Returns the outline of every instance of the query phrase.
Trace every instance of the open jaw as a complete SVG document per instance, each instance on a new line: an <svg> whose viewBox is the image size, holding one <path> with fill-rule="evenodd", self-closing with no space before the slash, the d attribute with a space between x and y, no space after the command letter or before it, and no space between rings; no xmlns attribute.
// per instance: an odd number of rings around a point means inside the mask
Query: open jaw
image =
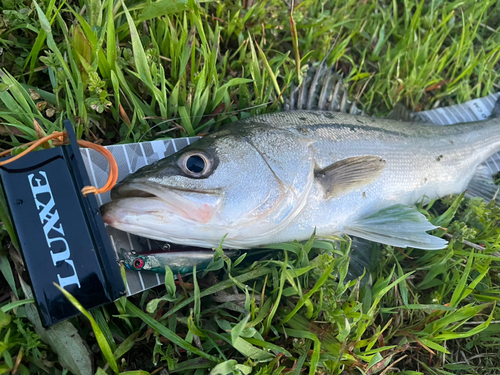
<svg viewBox="0 0 500 375"><path fill-rule="evenodd" d="M135 183L130 183L126 185L118 185L111 193L112 201L103 205L101 210L104 221L115 228L137 234L144 235L144 231L148 232L161 232L166 231L169 225L174 225L181 221L185 223L208 223L213 218L220 206L221 198L218 194L211 192L201 192L171 188L159 187Z"/></svg>

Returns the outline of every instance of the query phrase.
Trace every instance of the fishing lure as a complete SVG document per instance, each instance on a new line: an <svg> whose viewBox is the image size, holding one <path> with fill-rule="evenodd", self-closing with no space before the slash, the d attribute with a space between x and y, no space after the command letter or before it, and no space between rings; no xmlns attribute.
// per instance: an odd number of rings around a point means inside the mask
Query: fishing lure
<svg viewBox="0 0 500 375"><path fill-rule="evenodd" d="M138 271L149 271L164 274L166 265L170 268L174 274L187 274L192 272L195 265L198 271L206 269L207 267L214 258L215 252L211 250L203 249L199 249L195 251L151 251L139 253L135 251L131 251L121 248L119 261L123 263L127 269ZM225 251L224 254L230 257L236 256L239 252L235 251Z"/></svg>

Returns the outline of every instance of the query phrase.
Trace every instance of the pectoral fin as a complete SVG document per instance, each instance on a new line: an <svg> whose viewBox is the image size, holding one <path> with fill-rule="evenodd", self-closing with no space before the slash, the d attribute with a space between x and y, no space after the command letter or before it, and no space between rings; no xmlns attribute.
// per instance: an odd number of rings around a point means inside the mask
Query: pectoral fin
<svg viewBox="0 0 500 375"><path fill-rule="evenodd" d="M380 243L403 248L410 247L431 250L444 249L447 245L447 241L438 237L427 234L426 232L437 228L429 222L426 217L419 212L414 208L401 205L395 205L379 211L374 214L351 223L345 230L347 234Z"/></svg>
<svg viewBox="0 0 500 375"><path fill-rule="evenodd" d="M367 184L373 181L380 176L386 164L385 160L378 156L368 155L348 158L335 163L315 173L315 177L324 189L325 193L324 198L328 199Z"/></svg>

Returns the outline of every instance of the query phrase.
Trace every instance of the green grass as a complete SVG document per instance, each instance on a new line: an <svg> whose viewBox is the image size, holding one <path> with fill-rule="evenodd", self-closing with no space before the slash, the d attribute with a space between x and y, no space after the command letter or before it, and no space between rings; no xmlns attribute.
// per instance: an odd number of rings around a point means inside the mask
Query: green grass
<svg viewBox="0 0 500 375"><path fill-rule="evenodd" d="M499 89L500 4L495 1L416 2L364 1L303 1L295 5L291 24L291 10L284 1L252 2L138 1L100 0L20 2L2 0L0 17L1 69L0 97L1 139L3 147L19 146L38 137L34 119L45 134L62 129L62 119L69 118L75 123L78 137L106 144L205 134L239 118L279 110L292 85L300 82L310 63L316 64L324 58L343 74L351 95L369 114L385 115L400 101L415 111L452 104L491 94ZM216 256L210 269L176 282L166 276L165 285L86 313L50 332L37 329L29 287L18 278L19 262L16 239L4 208L0 212L3 225L0 263L4 284L0 318L0 374L16 368L19 373L111 373L143 370L150 373L203 374L254 374L396 374L495 374L499 372L498 347L500 314L496 304L500 291L498 256L500 210L481 201L447 197L421 209L453 235L449 248L439 251L401 251L385 245L376 248L372 269L359 281L346 281L351 251L349 242L312 241L275 246L273 251L253 252L234 262ZM463 240L484 246L484 251L463 244ZM75 366L74 358L86 357L85 365Z"/></svg>

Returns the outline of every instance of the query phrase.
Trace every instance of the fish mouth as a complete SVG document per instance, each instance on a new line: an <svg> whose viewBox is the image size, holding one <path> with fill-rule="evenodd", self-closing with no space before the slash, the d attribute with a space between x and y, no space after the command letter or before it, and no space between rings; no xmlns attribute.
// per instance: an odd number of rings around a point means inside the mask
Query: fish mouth
<svg viewBox="0 0 500 375"><path fill-rule="evenodd" d="M212 191L199 191L166 187L143 183L129 183L125 185L117 185L111 192L111 202L101 205L101 212L104 222L109 225L121 229L137 227L151 228L157 226L162 226L178 219L189 222L202 223L207 223L213 218L221 203L220 195Z"/></svg>
<svg viewBox="0 0 500 375"><path fill-rule="evenodd" d="M121 186L117 185L114 189L111 190L110 196L112 200L117 200L127 198L153 198L157 196L149 191L135 187L125 186Z"/></svg>
<svg viewBox="0 0 500 375"><path fill-rule="evenodd" d="M217 195L217 192L213 191L200 191L196 190L177 187L162 187L158 188L146 184L132 183L127 185L123 185L117 184L111 191L110 196L112 200L117 200L127 198L161 198L163 194L164 196L166 191L182 193L188 193L208 195Z"/></svg>

